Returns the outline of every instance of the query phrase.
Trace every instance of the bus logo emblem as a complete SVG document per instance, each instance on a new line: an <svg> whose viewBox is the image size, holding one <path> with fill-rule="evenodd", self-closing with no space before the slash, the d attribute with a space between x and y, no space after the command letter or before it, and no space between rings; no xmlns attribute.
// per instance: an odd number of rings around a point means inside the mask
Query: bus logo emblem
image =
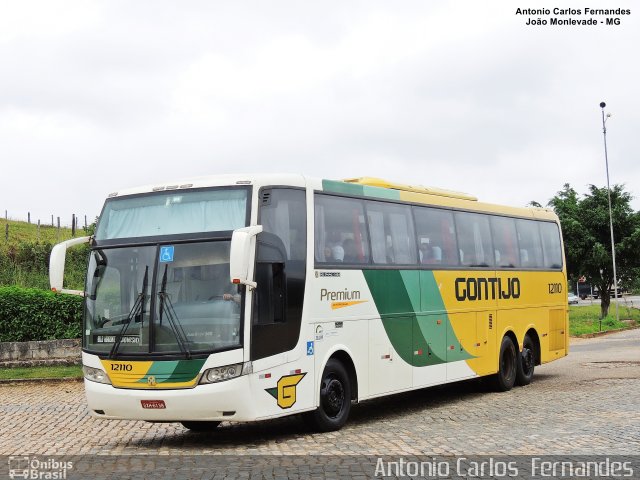
<svg viewBox="0 0 640 480"><path fill-rule="evenodd" d="M274 388L265 389L265 391L275 398L279 407L283 409L291 408L296 402L296 388L298 384L303 379L306 374L306 371L305 373L289 375L284 376L279 379L276 387Z"/></svg>
<svg viewBox="0 0 640 480"><path fill-rule="evenodd" d="M155 377L153 376L149 376L147 380L148 385L152 387L156 386L157 382Z"/></svg>

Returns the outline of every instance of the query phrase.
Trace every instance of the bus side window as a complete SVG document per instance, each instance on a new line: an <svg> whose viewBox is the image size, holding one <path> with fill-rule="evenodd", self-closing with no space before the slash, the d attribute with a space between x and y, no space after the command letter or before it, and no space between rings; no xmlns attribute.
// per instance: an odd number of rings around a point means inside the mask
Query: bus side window
<svg viewBox="0 0 640 480"><path fill-rule="evenodd" d="M414 230L410 207L405 205L401 205L367 200L366 205L371 245L372 260L376 264L393 264L402 265L415 264L417 260Z"/></svg>
<svg viewBox="0 0 640 480"><path fill-rule="evenodd" d="M317 263L330 264L342 263L346 264L357 265L369 263L369 250L363 204L361 200L322 194L315 194L315 259Z"/></svg>
<svg viewBox="0 0 640 480"><path fill-rule="evenodd" d="M549 222L539 222L538 225L540 230L544 255L544 264L545 268L550 268L555 269L562 268L562 248L559 231L557 224Z"/></svg>
<svg viewBox="0 0 640 480"><path fill-rule="evenodd" d="M529 268L540 268L544 267L541 239L538 226L538 222L532 220L516 219L516 226L520 248L522 267Z"/></svg>
<svg viewBox="0 0 640 480"><path fill-rule="evenodd" d="M512 218L497 216L491 216L490 220L494 249L496 253L495 258L496 262L496 266L501 267L512 268L519 267L521 261L524 262L525 260L522 255L522 250L518 251L518 244L516 230L515 220Z"/></svg>
<svg viewBox="0 0 640 480"><path fill-rule="evenodd" d="M452 211L423 207L413 206L413 211L415 219L415 227L419 249L419 263L425 265L435 265L454 266L459 264L458 257L458 250L455 233L455 229Z"/></svg>
<svg viewBox="0 0 640 480"><path fill-rule="evenodd" d="M480 214L465 212L456 212L455 217L456 229L458 237L458 244L461 251L461 261L462 265L476 267L491 267L495 265L494 258L494 252L489 224L489 216Z"/></svg>

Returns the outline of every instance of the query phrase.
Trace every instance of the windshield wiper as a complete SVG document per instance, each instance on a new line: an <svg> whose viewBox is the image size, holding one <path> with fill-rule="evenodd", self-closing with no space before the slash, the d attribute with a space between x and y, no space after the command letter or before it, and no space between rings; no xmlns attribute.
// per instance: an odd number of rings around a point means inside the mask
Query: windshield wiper
<svg viewBox="0 0 640 480"><path fill-rule="evenodd" d="M109 356L110 360L114 358L118 351L124 335L132 319L140 314L141 322L140 328L142 328L145 311L145 300L148 283L148 273L149 267L145 266L145 274L143 279L142 290L138 295L127 317L123 322L120 331L117 336L111 349Z"/></svg>
<svg viewBox="0 0 640 480"><path fill-rule="evenodd" d="M191 359L191 353L188 347L189 342L176 314L169 296L166 292L167 276L168 265L165 265L165 269L163 275L160 292L158 294L160 299L159 320L159 324L162 324L163 313L165 313L171 328L176 338L179 347L181 351L185 355L187 359Z"/></svg>

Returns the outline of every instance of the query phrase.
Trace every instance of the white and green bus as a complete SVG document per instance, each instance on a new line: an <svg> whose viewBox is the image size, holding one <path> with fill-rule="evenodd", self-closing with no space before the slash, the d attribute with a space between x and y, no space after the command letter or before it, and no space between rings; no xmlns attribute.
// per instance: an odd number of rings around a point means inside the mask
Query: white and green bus
<svg viewBox="0 0 640 480"><path fill-rule="evenodd" d="M253 421L300 413L320 431L336 430L345 425L352 403L399 392L485 376L502 392L531 381L535 366L568 354L566 275L558 217L546 209L504 207L480 202L472 196L443 190L395 184L372 178L332 181L293 175L221 175L176 183L123 190L108 196L93 236L61 243L51 252L50 271L52 290L67 292L62 285L66 248L87 241L90 249L85 295L82 359L89 410L96 418L178 422L193 430L210 430L223 421Z"/></svg>

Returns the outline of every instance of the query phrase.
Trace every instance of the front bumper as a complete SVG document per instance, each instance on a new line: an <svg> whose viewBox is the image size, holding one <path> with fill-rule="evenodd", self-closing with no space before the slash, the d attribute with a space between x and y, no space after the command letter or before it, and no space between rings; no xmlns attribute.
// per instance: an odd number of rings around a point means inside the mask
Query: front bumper
<svg viewBox="0 0 640 480"><path fill-rule="evenodd" d="M252 402L251 387L248 375L244 375L237 378L213 384L199 385L193 388L169 390L165 389L125 389L85 380L85 389L89 410L94 417L109 419L123 419L168 422L175 421L248 421L256 419L255 406ZM150 409L142 407L142 400L162 400L167 407L162 409Z"/></svg>

